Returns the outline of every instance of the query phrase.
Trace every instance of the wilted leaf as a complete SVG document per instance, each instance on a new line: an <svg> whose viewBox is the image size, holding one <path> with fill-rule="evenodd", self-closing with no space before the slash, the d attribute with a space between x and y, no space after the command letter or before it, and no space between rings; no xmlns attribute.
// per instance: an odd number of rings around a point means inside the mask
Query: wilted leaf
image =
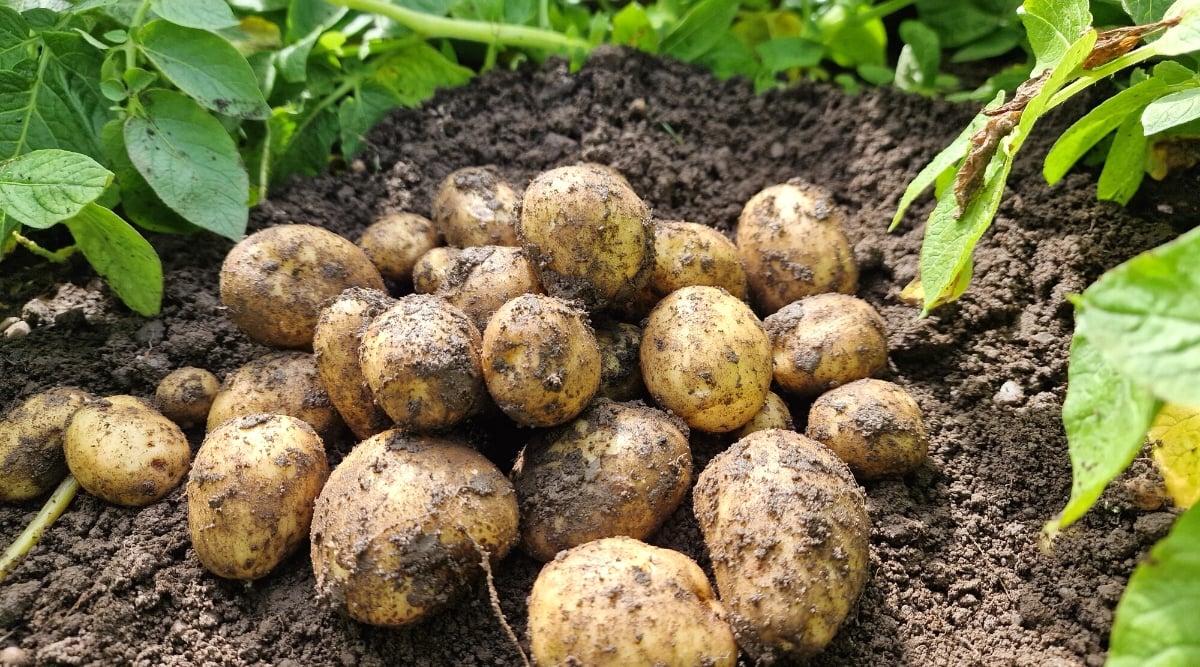
<svg viewBox="0 0 1200 667"><path fill-rule="evenodd" d="M1200 498L1200 408L1167 404L1159 413L1147 434L1152 446L1152 456L1164 479L1168 491L1177 506L1190 507Z"/></svg>

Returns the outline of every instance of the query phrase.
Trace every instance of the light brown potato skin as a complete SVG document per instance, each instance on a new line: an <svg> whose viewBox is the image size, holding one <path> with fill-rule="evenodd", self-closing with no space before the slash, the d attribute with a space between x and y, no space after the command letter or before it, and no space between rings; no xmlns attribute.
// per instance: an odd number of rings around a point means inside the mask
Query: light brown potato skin
<svg viewBox="0 0 1200 667"><path fill-rule="evenodd" d="M654 251L654 263L647 285L639 294L631 308L632 312L644 316L663 297L680 288L693 285L720 287L739 299L745 300L747 295L747 276L735 244L714 228L694 222L655 220L652 224Z"/></svg>
<svg viewBox="0 0 1200 667"><path fill-rule="evenodd" d="M623 304L636 296L647 280L653 264L653 239L649 224L649 210L624 180L608 169L590 165L575 165L550 170L537 176L526 189L517 226L519 237L528 257L537 270L540 282L547 294L571 301L580 300L589 312Z"/></svg>
<svg viewBox="0 0 1200 667"><path fill-rule="evenodd" d="M308 423L286 415L260 414L234 418L207 434L196 455L187 485L189 528L194 549L200 562L212 573L229 579L252 580L265 576L307 539L315 501L329 473L323 442Z"/></svg>
<svg viewBox="0 0 1200 667"><path fill-rule="evenodd" d="M770 342L762 324L746 304L723 290L706 286L693 286L680 289L660 301L646 320L640 354L642 376L648 390L658 403L681 417L691 428L714 433L729 432L747 423L762 406L770 387L772 370Z"/></svg>
<svg viewBox="0 0 1200 667"><path fill-rule="evenodd" d="M818 293L833 292L852 294L857 290L858 271L849 242L843 231L844 215L826 191L813 185L794 180L765 188L747 202L739 219L735 240L745 268L751 294L761 313L767 315L798 299Z"/></svg>
<svg viewBox="0 0 1200 667"><path fill-rule="evenodd" d="M521 248L504 246L478 246L466 248L451 257L443 278L438 282L437 287L432 293L445 299L465 312L482 333L492 315L508 301L521 295L542 292L536 273Z"/></svg>
<svg viewBox="0 0 1200 667"><path fill-rule="evenodd" d="M220 274L220 295L229 316L239 328L254 340L271 346L311 350L313 333L323 302L334 297L347 287L358 286L385 290L382 276L366 254L352 242L327 230L309 225L280 225L254 233L236 244L225 258Z"/></svg>
<svg viewBox="0 0 1200 667"><path fill-rule="evenodd" d="M631 665L732 667L737 661L737 647L723 608L700 567L682 553L652 546L628 537L611 537L584 544L565 552L541 569L528 601L530 646L534 663L540 667L563 665L587 665L591 667L626 667Z"/></svg>
<svg viewBox="0 0 1200 667"><path fill-rule="evenodd" d="M179 426L136 397L125 395L118 395L100 399L90 399L73 414L64 434L64 448L68 468L86 491L110 503L133 507L148 505L164 497L183 481L190 467L191 453L188 441Z"/></svg>
<svg viewBox="0 0 1200 667"><path fill-rule="evenodd" d="M220 382L214 374L205 369L193 367L184 367L172 371L160 381L156 388L155 399L155 407L166 417L185 429L205 423L210 409L220 386Z"/></svg>
<svg viewBox="0 0 1200 667"><path fill-rule="evenodd" d="M494 170L488 167L467 167L453 172L446 177L434 197L431 212L434 223L449 245L461 248L488 245L514 246L519 245L515 226L519 198L510 185Z"/></svg>
<svg viewBox="0 0 1200 667"><path fill-rule="evenodd" d="M448 605L484 573L481 563L485 554L493 565L503 559L518 538L518 509L512 485L491 462L474 450L440 438L407 435L391 429L358 444L332 473L317 501L312 524L311 553L318 594L324 602L363 622L387 627L408 624Z"/></svg>
<svg viewBox="0 0 1200 667"><path fill-rule="evenodd" d="M739 439L759 430L776 429L794 430L795 426L790 410L784 400L777 393L769 392L763 405L753 418L734 433L735 438Z"/></svg>
<svg viewBox="0 0 1200 667"><path fill-rule="evenodd" d="M558 299L544 295L526 294L508 301L492 317L483 335L482 348L482 369L488 392L500 409L514 421L524 426L547 427L565 423L580 413L596 393L600 383L601 363L599 348L583 313Z"/></svg>
<svg viewBox="0 0 1200 667"><path fill-rule="evenodd" d="M314 356L319 376L331 402L357 439L361 440L391 427L393 421L376 403L360 366L359 351L362 337L371 320L395 303L395 299L380 291L362 288L348 288L323 309L314 333Z"/></svg>
<svg viewBox="0 0 1200 667"><path fill-rule="evenodd" d="M642 329L635 325L604 320L594 324L594 332L601 356L601 378L596 397L609 399L615 401L628 401L644 397L646 392L641 373L639 354L642 337Z"/></svg>
<svg viewBox="0 0 1200 667"><path fill-rule="evenodd" d="M56 387L31 396L8 412L0 422L0 502L18 502L32 499L51 491L68 473L63 448L63 435L70 416L93 395L80 389L68 387Z"/></svg>
<svg viewBox="0 0 1200 667"><path fill-rule="evenodd" d="M402 212L384 216L367 227L359 238L357 244L373 262L383 277L405 283L410 282L417 260L425 253L439 244L438 231L429 219L414 213Z"/></svg>
<svg viewBox="0 0 1200 667"><path fill-rule="evenodd" d="M821 652L837 631L862 591L868 576L870 524L866 509L866 497L846 465L824 446L794 431L766 430L753 433L716 456L700 474L694 490L694 511L711 558L719 598L725 605L739 645L758 665L806 658Z"/></svg>
<svg viewBox="0 0 1200 667"><path fill-rule="evenodd" d="M829 293L808 297L792 303L763 320L771 341L775 381L783 391L800 396L815 396L834 387L873 375L887 367L887 336L883 319L869 303L849 295Z"/></svg>
<svg viewBox="0 0 1200 667"><path fill-rule="evenodd" d="M449 246L439 246L429 250L419 258L414 266L412 278L414 292L420 294L434 294L448 277L454 262L454 258L462 252L461 248Z"/></svg>
<svg viewBox="0 0 1200 667"><path fill-rule="evenodd" d="M325 442L339 435L344 423L333 405L320 377L315 356L310 353L298 351L280 351L267 354L246 364L227 375L210 408L205 431L211 431L231 418L258 413L281 414L297 417L312 426Z"/></svg>
<svg viewBox="0 0 1200 667"><path fill-rule="evenodd" d="M921 465L928 453L928 437L919 406L909 393L894 383L873 379L863 379L832 389L818 397L811 407L806 434L830 448L845 462L860 480L909 473Z"/></svg>
<svg viewBox="0 0 1200 667"><path fill-rule="evenodd" d="M692 463L687 426L663 412L640 403L619 403L599 399L573 423L536 435L524 448L511 473L521 508L521 549L538 560L549 561L558 552L592 540L621 534L642 540L652 535L681 503L691 482Z"/></svg>

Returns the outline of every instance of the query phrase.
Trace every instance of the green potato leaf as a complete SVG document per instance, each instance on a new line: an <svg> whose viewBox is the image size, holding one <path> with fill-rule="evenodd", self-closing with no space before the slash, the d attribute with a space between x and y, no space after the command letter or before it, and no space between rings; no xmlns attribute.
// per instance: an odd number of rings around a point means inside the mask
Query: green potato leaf
<svg viewBox="0 0 1200 667"><path fill-rule="evenodd" d="M208 31L179 26L163 20L156 20L148 23L138 32L139 48L161 73L181 90L208 109L235 118L264 120L270 113L252 69L244 57L225 39Z"/></svg>
<svg viewBox="0 0 1200 667"><path fill-rule="evenodd" d="M1022 5L1020 11L1021 19L1026 29L1028 38L1037 59L1031 76L1037 76L1043 71L1057 66L1077 39L1092 24L1087 0L1027 0Z"/></svg>
<svg viewBox="0 0 1200 667"><path fill-rule="evenodd" d="M115 175L115 182L119 189L121 210L126 219L145 230L163 233L183 234L197 232L200 228L188 222L162 202L131 161L125 144L122 120L114 120L105 126L102 135L107 160Z"/></svg>
<svg viewBox="0 0 1200 667"><path fill-rule="evenodd" d="M368 81L358 88L354 95L344 98L338 108L338 119L340 126L340 135L341 151L344 156L353 156L364 146L364 138L368 131L392 109L400 103L400 97L394 91L382 85Z"/></svg>
<svg viewBox="0 0 1200 667"><path fill-rule="evenodd" d="M740 3L723 0L703 0L688 10L674 27L662 38L661 47L663 53L687 62L695 61L717 44L722 36L727 33L739 8Z"/></svg>
<svg viewBox="0 0 1200 667"><path fill-rule="evenodd" d="M1150 135L1165 131L1187 123L1200 117L1200 89L1193 88L1188 90L1183 90L1165 95L1148 104L1141 116L1141 123L1144 127L1144 135ZM1193 78L1191 82L1192 86L1200 86L1200 79Z"/></svg>
<svg viewBox="0 0 1200 667"><path fill-rule="evenodd" d="M37 228L46 228L77 214L83 207L99 198L111 182L113 174L90 157L78 153L56 149L42 149L23 154L0 164L0 208L9 216L26 225Z"/></svg>
<svg viewBox="0 0 1200 667"><path fill-rule="evenodd" d="M1164 14L1164 19L1179 19L1176 25L1169 27L1153 45L1155 53L1161 56L1172 56L1186 54L1200 49L1200 0L1177 0Z"/></svg>
<svg viewBox="0 0 1200 667"><path fill-rule="evenodd" d="M156 315L160 310L163 291L163 276L161 263L152 246L131 226L110 210L95 204L88 204L74 216L63 221L70 231L77 246L91 265L105 280L122 301L134 311L148 317Z"/></svg>
<svg viewBox="0 0 1200 667"><path fill-rule="evenodd" d="M773 73L782 72L795 67L809 67L817 65L825 53L824 45L802 37L778 37L760 43L755 49L765 67Z"/></svg>
<svg viewBox="0 0 1200 667"><path fill-rule="evenodd" d="M159 17L178 25L193 28L212 30L218 30L238 25L238 21L225 0L151 0L151 8Z"/></svg>
<svg viewBox="0 0 1200 667"><path fill-rule="evenodd" d="M1099 200L1115 201L1123 205L1127 204L1141 185L1145 172L1144 168L1148 143L1148 139L1137 114L1133 114L1126 117L1117 130L1106 157L1104 165L1097 183L1097 196Z"/></svg>
<svg viewBox="0 0 1200 667"><path fill-rule="evenodd" d="M1135 24L1147 24L1160 20L1174 0L1121 0L1121 6L1130 17Z"/></svg>

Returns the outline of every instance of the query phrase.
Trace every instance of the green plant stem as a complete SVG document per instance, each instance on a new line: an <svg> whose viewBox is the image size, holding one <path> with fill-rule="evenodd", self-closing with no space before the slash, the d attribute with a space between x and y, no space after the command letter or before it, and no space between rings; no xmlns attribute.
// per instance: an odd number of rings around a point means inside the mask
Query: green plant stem
<svg viewBox="0 0 1200 667"><path fill-rule="evenodd" d="M1048 111L1060 105L1097 82L1119 71L1144 61L1156 55L1155 49L1151 43L1121 56L1093 70L1084 70L1079 77L1055 93L1048 103L1046 109Z"/></svg>
<svg viewBox="0 0 1200 667"><path fill-rule="evenodd" d="M589 50L588 42L552 31L524 26L442 17L415 11L380 0L326 0L332 4L387 17L428 38L452 38L489 44L558 51Z"/></svg>
<svg viewBox="0 0 1200 667"><path fill-rule="evenodd" d="M73 475L67 475L43 506L39 512L25 529L0 557L0 583L15 569L28 553L40 540L45 530L51 526L63 513L79 489L79 483Z"/></svg>
<svg viewBox="0 0 1200 667"><path fill-rule="evenodd" d="M150 0L144 0L138 7L134 14L130 23L129 29L130 33L123 46L125 53L126 67L127 71L137 66L136 59L136 50L135 41L133 33L143 22L150 8Z"/></svg>
<svg viewBox="0 0 1200 667"><path fill-rule="evenodd" d="M76 252L77 248L75 245L67 246L56 251L48 250L42 247L34 241L15 231L12 234L13 239L32 253L49 261L56 263L63 263Z"/></svg>

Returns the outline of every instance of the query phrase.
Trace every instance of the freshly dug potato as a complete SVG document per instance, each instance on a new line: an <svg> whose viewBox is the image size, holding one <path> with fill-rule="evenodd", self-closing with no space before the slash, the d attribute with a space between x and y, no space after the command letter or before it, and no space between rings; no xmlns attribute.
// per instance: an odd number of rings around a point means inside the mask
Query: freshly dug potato
<svg viewBox="0 0 1200 667"><path fill-rule="evenodd" d="M769 392L763 405L753 418L742 427L736 431L735 436L739 439L759 430L774 429L794 430L795 426L789 409L785 401L777 393Z"/></svg>
<svg viewBox="0 0 1200 667"><path fill-rule="evenodd" d="M862 591L868 576L869 526L865 495L846 465L826 447L794 431L766 430L752 433L712 459L699 476L694 492L694 510L712 563L718 593L729 614L739 646L759 665L804 658L820 653L835 634Z"/></svg>
<svg viewBox="0 0 1200 667"><path fill-rule="evenodd" d="M647 388L656 401L679 416L692 428L709 432L728 432L745 424L757 413L765 401L771 382L771 345L763 325L745 303L721 289L707 286L690 286L676 291L661 300L646 320L640 354L642 376Z"/></svg>
<svg viewBox="0 0 1200 667"><path fill-rule="evenodd" d="M919 406L911 395L901 387L893 383L875 379L863 379L832 389L818 397L811 407L806 432L807 436L824 444L844 460L859 479L869 479L890 475L903 475L916 469L926 458L928 451L928 437Z"/></svg>
<svg viewBox="0 0 1200 667"><path fill-rule="evenodd" d="M545 427L565 423L580 413L596 393L600 382L601 362L599 349L584 314L559 299L539 294L525 294L508 301L492 317L482 337L482 368L488 392L500 409L514 421L524 426Z"/></svg>
<svg viewBox="0 0 1200 667"><path fill-rule="evenodd" d="M187 485L188 520L192 543L200 562L210 571L224 578L249 580L263 577L304 542L308 535L314 503L329 474L324 445L315 431L304 421L285 415L257 414L231 419L207 434L196 455Z"/></svg>
<svg viewBox="0 0 1200 667"><path fill-rule="evenodd" d="M235 417L261 413L289 415L301 419L313 427L325 442L338 435L344 423L332 403L319 375L315 355L298 351L281 351L267 354L246 364L227 375L209 410L206 431L211 431L224 422Z"/></svg>
<svg viewBox="0 0 1200 667"><path fill-rule="evenodd" d="M359 441L389 428L393 422L376 403L362 371L359 359L359 350L363 334L372 319L394 304L395 300L384 292L363 288L348 288L323 309L315 329L313 345L316 366L323 386L331 402Z"/></svg>
<svg viewBox="0 0 1200 667"><path fill-rule="evenodd" d="M311 555L318 594L329 606L346 611L353 619L376 625L397 626L412 622L447 606L484 573L483 560L498 563L516 542L518 535L518 509L512 485L494 464L474 450L443 439L410 435L391 429L363 441L335 468L317 501L312 524Z"/></svg>
<svg viewBox="0 0 1200 667"><path fill-rule="evenodd" d="M450 258L445 274L432 293L445 299L465 312L481 332L486 328L489 319L504 303L523 294L542 293L536 274L521 248L505 246L477 246L465 248Z"/></svg>
<svg viewBox="0 0 1200 667"><path fill-rule="evenodd" d="M597 539L621 534L643 540L655 532L683 500L692 479L692 461L686 426L666 413L639 403L618 403L599 399L574 422L536 435L523 450L511 473L521 509L521 548L537 560L548 561L560 551Z"/></svg>
<svg viewBox="0 0 1200 667"><path fill-rule="evenodd" d="M736 245L714 228L691 222L654 220L652 224L654 251L654 264L647 284L632 304L631 312L644 316L662 298L680 288L693 285L705 285L723 288L735 297L745 300L747 293L747 277Z"/></svg>
<svg viewBox="0 0 1200 667"><path fill-rule="evenodd" d="M737 660L737 647L723 608L700 567L683 553L652 546L628 537L612 537L589 542L565 552L541 569L528 599L530 644L534 663L540 667L563 665L587 665L591 667L650 665L666 667L733 666Z"/></svg>
<svg viewBox="0 0 1200 667"><path fill-rule="evenodd" d="M884 321L871 305L856 297L842 294L828 293L808 297L792 303L763 320L771 341L775 380L783 391L800 396L815 396L831 388L873 375L887 366L887 339Z"/></svg>
<svg viewBox="0 0 1200 667"><path fill-rule="evenodd" d="M653 264L653 239L649 224L649 210L623 179L614 175L612 170L591 165L577 165L553 169L537 176L526 189L517 226L522 245L538 273L540 282L547 294L567 300L579 300L590 312L623 304L637 295L646 282Z"/></svg>
<svg viewBox="0 0 1200 667"><path fill-rule="evenodd" d="M413 270L419 257L439 244L438 232L430 220L415 213L395 213L381 218L367 227L356 243L372 261L383 277L405 283L411 281Z"/></svg>
<svg viewBox="0 0 1200 667"><path fill-rule="evenodd" d="M468 316L441 297L414 294L402 297L391 307L373 319L363 335L359 353L362 371L378 405L403 429L423 432L443 429L458 423L484 401L485 389L480 359L481 335Z"/></svg>
<svg viewBox="0 0 1200 667"><path fill-rule="evenodd" d="M517 246L518 242L515 225L519 198L510 185L493 169L486 167L467 167L453 172L444 179L432 202L433 221L449 245L462 248L487 245Z"/></svg>
<svg viewBox="0 0 1200 667"><path fill-rule="evenodd" d="M455 257L462 252L461 248L450 246L439 246L429 250L420 257L414 265L412 279L414 292L421 294L433 294L448 277Z"/></svg>
<svg viewBox="0 0 1200 667"><path fill-rule="evenodd" d="M184 367L172 371L162 379L156 387L155 406L162 414L183 428L189 428L206 422L210 408L220 387L220 382L214 374L202 368Z"/></svg>
<svg viewBox="0 0 1200 667"><path fill-rule="evenodd" d="M64 433L64 450L68 468L86 491L108 502L125 506L144 506L159 500L180 484L188 473L191 457L189 443L179 426L136 397L125 395L118 395L100 399L90 399L73 414Z"/></svg>
<svg viewBox="0 0 1200 667"><path fill-rule="evenodd" d="M606 320L594 324L594 334L601 354L601 373L600 386L595 396L618 401L625 401L638 399L644 397L645 389L641 375L639 353L642 336L642 329L635 325Z"/></svg>
<svg viewBox="0 0 1200 667"><path fill-rule="evenodd" d="M853 294L857 288L858 271L849 242L842 229L844 215L827 192L815 186L794 180L784 184L771 186L754 195L746 204L738 222L735 241L745 268L751 294L761 313L769 314L800 298L819 293L834 292Z"/></svg>
<svg viewBox="0 0 1200 667"><path fill-rule="evenodd" d="M383 278L366 253L352 242L327 230L309 225L294 224L271 227L250 235L234 246L224 260L220 274L220 295L230 317L239 328L255 341L282 348L311 349L313 333L323 302L334 297L347 287L358 286L384 290Z"/></svg>
<svg viewBox="0 0 1200 667"><path fill-rule="evenodd" d="M58 387L33 395L7 413L0 421L0 501L15 502L33 499L51 491L68 473L63 448L63 434L71 415L92 396L84 390L68 387Z"/></svg>

